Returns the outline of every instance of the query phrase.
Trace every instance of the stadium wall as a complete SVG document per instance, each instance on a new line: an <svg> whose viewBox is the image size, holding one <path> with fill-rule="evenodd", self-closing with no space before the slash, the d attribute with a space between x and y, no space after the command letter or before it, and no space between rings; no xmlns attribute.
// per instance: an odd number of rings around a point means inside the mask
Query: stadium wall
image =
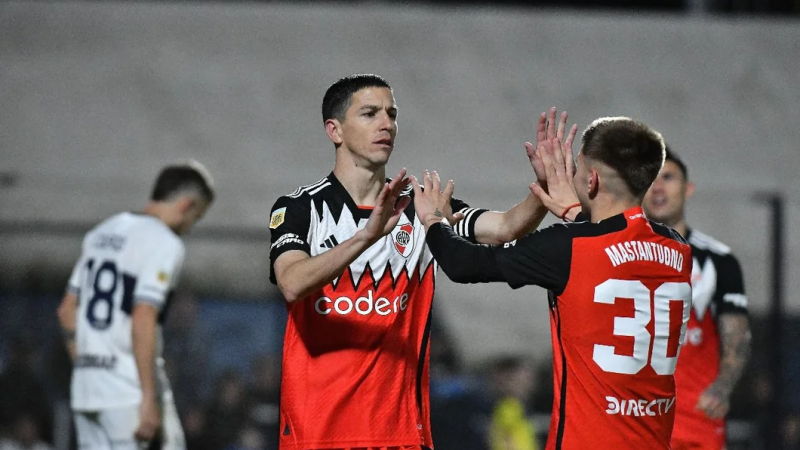
<svg viewBox="0 0 800 450"><path fill-rule="evenodd" d="M756 192L776 191L788 198L788 225L800 219L800 179L797 175L800 107L798 44L800 29L794 21L692 19L681 16L628 16L540 10L434 9L382 5L282 4L2 2L0 14L0 224L23 224L0 235L0 274L8 290L30 282L62 286L79 251L81 227L121 210L142 207L159 166L180 158L196 157L214 171L220 198L189 242L185 277L195 290L216 295L274 298L278 295L268 282L267 217L276 197L323 177L332 168L333 150L323 131L319 107L325 88L340 76L356 72L379 72L393 84L400 111L399 134L389 173L405 167L417 175L427 167L457 181L456 195L475 206L505 210L525 197L532 177L521 143L533 138L535 114L552 105L568 110L581 128L599 116L627 115L653 124L686 160L698 191L689 206L690 224L732 245L742 261L753 310L763 312L768 304L768 212L752 198ZM545 355L549 350L548 314L544 292L536 288L515 291L503 286L457 286L441 275L437 307L472 361L500 351ZM788 226L787 274L800 272L800 233ZM786 279L790 311L800 312L800 277ZM34 233L24 231L29 223L57 224Z"/></svg>

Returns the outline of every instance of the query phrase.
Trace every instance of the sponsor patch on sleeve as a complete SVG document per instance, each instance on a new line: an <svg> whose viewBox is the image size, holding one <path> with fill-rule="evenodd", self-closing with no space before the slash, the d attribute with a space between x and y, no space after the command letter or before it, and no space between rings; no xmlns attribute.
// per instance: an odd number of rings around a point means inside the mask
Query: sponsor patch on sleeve
<svg viewBox="0 0 800 450"><path fill-rule="evenodd" d="M270 220L269 228L274 229L280 226L284 222L286 207L275 210L272 214Z"/></svg>
<svg viewBox="0 0 800 450"><path fill-rule="evenodd" d="M271 246L271 250L274 249L279 248L285 245L290 243L294 243L302 245L305 245L305 242L301 238L301 237L295 234L291 233L286 233L276 240Z"/></svg>

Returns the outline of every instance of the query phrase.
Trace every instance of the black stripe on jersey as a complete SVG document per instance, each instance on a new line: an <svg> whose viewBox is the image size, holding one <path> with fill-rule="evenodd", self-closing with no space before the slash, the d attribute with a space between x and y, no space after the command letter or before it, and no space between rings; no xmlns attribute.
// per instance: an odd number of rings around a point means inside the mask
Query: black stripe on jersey
<svg viewBox="0 0 800 450"><path fill-rule="evenodd" d="M421 422L423 419L422 414L423 414L422 385L422 380L424 372L427 349L432 323L432 301L429 309L425 327L424 330L420 349L416 381L416 398Z"/></svg>
<svg viewBox="0 0 800 450"><path fill-rule="evenodd" d="M322 178L316 182L311 184L299 187L292 193L287 196L295 199L305 193L309 192L318 188L328 181L327 178Z"/></svg>
<svg viewBox="0 0 800 450"><path fill-rule="evenodd" d="M133 310L134 294L137 282L137 277L124 273L122 274L123 284L123 294L122 298L121 309L126 315L130 316Z"/></svg>
<svg viewBox="0 0 800 450"><path fill-rule="evenodd" d="M665 225L652 221L648 220L654 232L662 236L679 242L684 244L688 244L687 240L676 231L674 229L670 228Z"/></svg>
<svg viewBox="0 0 800 450"><path fill-rule="evenodd" d="M563 438L565 426L566 405L567 387L567 369L566 358L561 334L562 328L561 323L560 312L558 308L558 301L553 292L548 292L548 296L552 296L553 312L557 322L557 335L562 363L562 379L560 389L559 422L557 432L556 442L555 446L556 450L561 450L563 442Z"/></svg>

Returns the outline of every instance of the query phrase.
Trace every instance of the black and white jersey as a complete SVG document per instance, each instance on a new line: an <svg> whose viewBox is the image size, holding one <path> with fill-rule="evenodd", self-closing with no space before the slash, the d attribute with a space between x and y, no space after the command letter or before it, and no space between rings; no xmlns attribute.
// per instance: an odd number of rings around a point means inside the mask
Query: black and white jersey
<svg viewBox="0 0 800 450"><path fill-rule="evenodd" d="M692 279L693 303L687 330L685 343L681 351L675 376L676 385L680 393L676 406L676 418L673 435L682 439L703 441L704 437L724 433L723 419L710 419L696 407L699 397L717 378L719 371L721 343L718 327L719 316L723 314L747 314L748 301L745 292L741 266L728 246L711 237L696 230L688 230L687 239L692 248L693 262Z"/></svg>
<svg viewBox="0 0 800 450"><path fill-rule="evenodd" d="M693 287L693 314L701 322L708 313L715 319L718 314L728 312L747 312L748 302L744 289L742 271L738 260L732 253L730 247L715 239L697 230L689 230L687 239L692 249L693 263L692 283Z"/></svg>
<svg viewBox="0 0 800 450"><path fill-rule="evenodd" d="M332 172L315 183L297 188L293 193L279 198L272 208L270 220L271 237L270 260L270 281L276 283L272 267L276 258L288 250L300 250L312 256L319 255L350 238L367 223L373 208L356 205L352 198ZM423 271L434 261L425 244L424 228L416 215L413 200L405 210L395 230L364 253L348 269L357 281L368 267L377 282L384 274L385 269L390 268L392 278L396 279L404 269L411 274L416 269ZM465 219L457 223L455 228L459 235L475 243L474 232L475 222L485 210L470 207L463 201L453 198L451 202L453 211L464 213ZM413 190L410 184L401 195L413 197Z"/></svg>

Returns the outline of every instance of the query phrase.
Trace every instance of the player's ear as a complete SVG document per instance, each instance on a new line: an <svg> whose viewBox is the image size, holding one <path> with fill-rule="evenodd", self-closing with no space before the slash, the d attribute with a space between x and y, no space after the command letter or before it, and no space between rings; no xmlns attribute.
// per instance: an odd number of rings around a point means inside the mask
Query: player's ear
<svg viewBox="0 0 800 450"><path fill-rule="evenodd" d="M695 186L693 182L689 181L687 181L685 187L685 198L686 200L690 199L693 195L695 191Z"/></svg>
<svg viewBox="0 0 800 450"><path fill-rule="evenodd" d="M325 124L326 132L331 140L337 147L342 144L343 140L341 133L341 123L336 118L326 119Z"/></svg>
<svg viewBox="0 0 800 450"><path fill-rule="evenodd" d="M177 200L177 204L179 211L183 214L191 210L197 203L196 199L192 196L188 195L184 195Z"/></svg>
<svg viewBox="0 0 800 450"><path fill-rule="evenodd" d="M589 172L588 177L588 186L587 184L589 198L592 199L596 196L599 190L599 183L600 185L599 175L596 169L592 168Z"/></svg>

